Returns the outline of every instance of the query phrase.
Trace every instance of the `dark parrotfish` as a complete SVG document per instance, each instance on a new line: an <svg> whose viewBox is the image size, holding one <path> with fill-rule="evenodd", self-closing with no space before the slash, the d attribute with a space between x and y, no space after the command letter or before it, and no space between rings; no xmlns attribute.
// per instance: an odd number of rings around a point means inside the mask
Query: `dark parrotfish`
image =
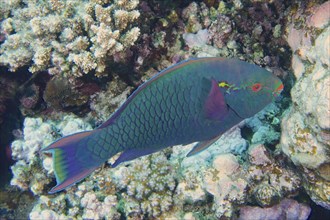
<svg viewBox="0 0 330 220"><path fill-rule="evenodd" d="M266 70L255 65L234 59L212 58L200 58L181 62L162 71L138 88L116 112L104 123L96 129L71 135L60 139L44 149L44 151L52 151L54 167L57 184L49 193L55 193L83 179L110 158L119 152L123 152L112 166L114 167L123 162L159 151L169 146L199 142L191 151L188 156L194 155L206 148L219 138L223 133L246 118L253 116L276 98L283 89L283 85L279 79Z"/></svg>

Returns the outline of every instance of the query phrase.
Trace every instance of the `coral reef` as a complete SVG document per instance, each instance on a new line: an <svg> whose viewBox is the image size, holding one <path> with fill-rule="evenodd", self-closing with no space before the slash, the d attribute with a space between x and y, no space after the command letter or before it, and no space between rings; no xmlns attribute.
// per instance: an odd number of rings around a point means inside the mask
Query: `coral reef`
<svg viewBox="0 0 330 220"><path fill-rule="evenodd" d="M162 215L167 217L168 211L172 208L173 202L174 190L176 185L174 177L175 176L174 167L169 162L163 152L161 152L140 159L134 163L127 166L122 166L117 169L113 169L106 167L98 171L76 187L69 189L66 194L59 194L55 197L51 197L42 195L30 214L30 219L39 219L45 216L50 215L56 218L70 218L74 217L87 219L102 218L118 219L123 213L128 218L143 218L144 215L156 217ZM63 201L68 201L71 207L69 210ZM116 194L114 192L122 192Z"/></svg>
<svg viewBox="0 0 330 220"><path fill-rule="evenodd" d="M93 71L98 76L106 75L105 68L109 65L108 61L133 46L140 34L140 29L133 26L141 14L136 8L139 3L139 0L116 0L110 3L108 0L94 1L33 1L25 0L27 1L3 2L2 8L6 11L2 14L1 32L6 39L0 48L0 64L9 66L10 71L14 71L23 66L29 66L29 71L33 73L43 71L47 71L52 75L59 75L74 78Z"/></svg>
<svg viewBox="0 0 330 220"><path fill-rule="evenodd" d="M22 111L23 115L27 115L27 111L32 112L33 109L36 108L37 105L40 101L40 88L36 84L32 84L32 85L25 89L24 94L20 97L21 109L21 113Z"/></svg>
<svg viewBox="0 0 330 220"><path fill-rule="evenodd" d="M288 198L297 194L302 185L316 203L329 208L329 112L329 32L329 19L324 11L328 10L329 2L319 5L313 4L302 7L303 3L265 0L201 1L141 1L135 0L49 1L41 2L23 0L6 2L5 7L1 8L0 63L15 71L24 65L33 73L46 71L53 76L43 87L32 83L19 101L28 116L32 114L42 98L52 110L25 119L22 138L12 142L13 157L18 161L11 167L14 175L11 184L24 191L31 191L38 199L29 215L29 219L148 219L152 218L195 219L236 218L240 210L240 219L247 219L252 215L266 220L270 214L279 218L284 217L306 219L310 212L308 207ZM194 144L178 146L110 168L114 158L81 182L55 195L47 195L53 178L52 159L48 153L39 154L39 150L61 136L96 127L106 120L140 82L149 78L158 71L189 57L214 56L235 57L264 66L288 81L291 53L288 44L293 52L292 65L297 81L291 93L294 105L287 111L281 126L284 133L280 134L280 121L284 106L277 102L247 121L230 130L206 150L193 157L185 157ZM96 76L79 77L87 73L103 77L108 72L112 74L109 78L105 77L100 84ZM57 112L62 109L78 114L82 118ZM115 64L123 61L123 66L133 66L120 74L122 66ZM0 96L0 113L3 106ZM90 112L83 110L88 105ZM297 171L289 159L298 167ZM305 10L312 13L305 16Z"/></svg>
<svg viewBox="0 0 330 220"><path fill-rule="evenodd" d="M83 130L92 129L90 125L83 120L70 115L62 116L61 121L43 120L39 118L26 118L24 125L23 140L16 140L12 145L13 153L18 161L12 168L14 175L12 184L23 190L30 190L40 197L30 214L30 219L47 218L105 218L118 219L123 216L130 219L147 217L160 218L179 218L190 215L198 218L200 211L211 218L224 216L231 217L238 210L239 206L251 201L264 206L272 205L281 198L295 192L299 186L299 178L289 169L274 160L263 145L250 146L248 162L233 154L242 154L248 146L247 141L241 137L239 128L233 129L226 134L213 146L196 156L192 157L184 157L194 144L183 146L178 146L125 163L116 168L111 168L108 164L96 171L82 182L71 187L64 193L59 193L54 196L47 195L49 184L53 176L52 161L48 154L38 156L38 150L47 145L57 137L66 135ZM267 194L265 188L266 183L271 193ZM220 144L224 151L215 150ZM238 144L232 146L233 140L237 140ZM109 160L109 164L113 163L116 157ZM31 140L35 135L41 138Z"/></svg>
<svg viewBox="0 0 330 220"><path fill-rule="evenodd" d="M281 1L270 3L251 3L251 1L231 1L229 2L221 1L218 5L207 7L206 4L193 2L186 8L182 12L182 17L185 22L185 32L183 36L190 53L200 56L217 56L230 57L235 56L262 65L266 65L270 67L276 67L281 66L284 68L289 66L286 58L287 54L286 43L283 39L282 28L281 24L286 18L285 16L289 11Z"/></svg>
<svg viewBox="0 0 330 220"><path fill-rule="evenodd" d="M329 154L330 146L329 129L330 131L330 72L329 68L330 62L330 32L329 19L325 18L328 14L322 12L329 9L329 1L311 10L312 14L308 16L304 16L307 12L299 9L294 16L292 22L288 27L288 42L294 54L292 58L292 67L297 80L291 91L293 105L287 112L282 122L281 149L292 161L299 168L299 172L302 176L303 186L314 202L330 210ZM301 23L299 19L306 18L307 21L305 25ZM300 22L300 27L294 24Z"/></svg>
<svg viewBox="0 0 330 220"><path fill-rule="evenodd" d="M269 145L273 145L274 144L279 140L280 136L280 120L282 112L281 108L285 100L283 100L282 103L275 103L277 104L272 103L266 107L263 111L257 114L257 116L250 119L247 119L245 127L248 128L252 130L253 134L253 135L250 139L251 144L255 144L262 143ZM271 124L267 123L268 120L268 123L271 119Z"/></svg>
<svg viewBox="0 0 330 220"><path fill-rule="evenodd" d="M281 155L271 155L270 150L269 152L263 144L259 144L249 146L248 155L248 159L250 164L246 177L248 180L250 188L248 195L252 196L248 199L255 202L259 205L263 207L267 207L275 204L282 198L287 196L294 195L300 187L301 181L299 177L295 172L295 171L286 165L281 163Z"/></svg>
<svg viewBox="0 0 330 220"><path fill-rule="evenodd" d="M155 217L162 215L165 217L173 205L173 196L176 185L175 178L176 173L175 170L175 164L170 164L163 152L159 152L147 157L144 157L134 163L129 167L121 167L114 175L114 181L119 188L121 190L125 189L126 193L121 195L122 197L121 201L125 201L123 209L127 217L136 217L140 218L144 215Z"/></svg>
<svg viewBox="0 0 330 220"><path fill-rule="evenodd" d="M2 219L26 219L27 215L26 214L30 212L33 207L35 200L35 198L28 192L22 192L14 190L8 187L3 188L3 186L1 186L0 191L0 215Z"/></svg>
<svg viewBox="0 0 330 220"><path fill-rule="evenodd" d="M133 88L129 86L124 82L117 76L112 80L112 81L108 83L107 88L107 90L103 91L93 94L91 98L90 109L92 110L90 114L90 118L96 121L95 123L98 124L107 120L114 111L126 100L128 96L132 91Z"/></svg>
<svg viewBox="0 0 330 220"><path fill-rule="evenodd" d="M199 2L177 1L172 4L179 4L182 2L190 4L182 9L178 7L171 8L171 4L160 11L160 7L168 2L161 3L157 1L141 1L141 20L146 22L150 21L154 21L152 25L141 27L142 38L137 45L137 58L134 62L135 70L142 76L151 72L155 73L154 69L160 70L172 64L190 57L202 57L211 56L234 57L261 65L273 69L277 75L287 75L283 69L288 69L290 65L288 58L290 54L283 34L284 28L283 23L287 20L286 16L291 10L290 5L284 1L275 1L253 2L249 0L241 1L207 1ZM159 19L155 19L155 14L160 15Z"/></svg>
<svg viewBox="0 0 330 220"><path fill-rule="evenodd" d="M235 156L231 154L224 154L222 155L218 155L213 161L213 169L209 169L204 175L204 186L207 192L214 196L214 203L212 208L215 212L215 216L220 217L224 215L228 217L232 216L234 210L233 206L244 203L246 194L245 192L247 185L247 181L241 176L238 175L241 168Z"/></svg>
<svg viewBox="0 0 330 220"><path fill-rule="evenodd" d="M69 82L63 77L54 76L47 83L43 93L43 99L47 105L48 111L67 111L72 112L79 115L83 115L85 113L89 110L91 100L91 96L95 96L95 92L96 93L100 91L100 87L96 83L92 82L85 82L81 80L77 79L72 80Z"/></svg>

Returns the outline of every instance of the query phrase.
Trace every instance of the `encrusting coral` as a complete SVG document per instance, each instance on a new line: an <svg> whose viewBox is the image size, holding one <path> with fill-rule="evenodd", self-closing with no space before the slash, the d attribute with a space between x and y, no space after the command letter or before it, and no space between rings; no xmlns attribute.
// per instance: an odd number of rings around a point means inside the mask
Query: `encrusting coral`
<svg viewBox="0 0 330 220"><path fill-rule="evenodd" d="M10 71L14 71L23 66L29 66L29 71L33 73L43 71L47 71L52 75L63 75L67 77L78 77L93 71L98 76L104 75L107 62L134 45L140 34L140 29L134 26L141 13L136 8L139 3L139 0L119 0L111 1L107 0L81 1L41 1L23 0L25 1L3 2L2 6L5 10L1 27L1 33L7 38L0 48L0 64L9 66Z"/></svg>
<svg viewBox="0 0 330 220"><path fill-rule="evenodd" d="M146 214L149 216L156 217L161 215L166 216L166 213L172 208L174 192L176 185L175 178L176 180L175 164L171 164L167 159L163 152L159 152L147 157L144 157L134 163L129 167L121 167L113 174L114 181L121 191L124 189L127 192L122 194L122 201L125 201L123 208L127 217L141 217Z"/></svg>
<svg viewBox="0 0 330 220"><path fill-rule="evenodd" d="M266 148L263 144L256 144L250 146L248 152L248 159L250 164L247 171L246 177L249 183L250 189L248 195L252 196L248 199L251 201L255 201L259 205L263 207L267 207L276 204L281 198L289 196L294 194L299 188L301 184L301 180L297 174L296 175L293 169L279 162L281 160L276 160L276 158L282 158L278 155L271 156L271 154Z"/></svg>

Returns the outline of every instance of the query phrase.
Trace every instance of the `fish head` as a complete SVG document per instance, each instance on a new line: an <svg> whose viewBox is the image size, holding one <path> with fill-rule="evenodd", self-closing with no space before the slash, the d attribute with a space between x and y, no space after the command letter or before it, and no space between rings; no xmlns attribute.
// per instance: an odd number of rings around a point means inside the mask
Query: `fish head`
<svg viewBox="0 0 330 220"><path fill-rule="evenodd" d="M231 72L231 76L227 78L227 81L219 82L219 86L224 92L225 99L228 106L231 109L241 118L247 118L251 117L260 111L265 107L276 99L280 94L284 87L280 79L265 69L258 66L240 61L236 61L235 66L233 67L236 71Z"/></svg>

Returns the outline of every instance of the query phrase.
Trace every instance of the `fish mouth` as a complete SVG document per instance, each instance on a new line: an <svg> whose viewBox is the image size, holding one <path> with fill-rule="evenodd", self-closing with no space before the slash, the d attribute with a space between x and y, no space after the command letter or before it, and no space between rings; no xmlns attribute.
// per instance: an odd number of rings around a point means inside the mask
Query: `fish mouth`
<svg viewBox="0 0 330 220"><path fill-rule="evenodd" d="M284 88L284 86L282 82L279 82L279 83L273 93L273 96L276 97L280 95Z"/></svg>

